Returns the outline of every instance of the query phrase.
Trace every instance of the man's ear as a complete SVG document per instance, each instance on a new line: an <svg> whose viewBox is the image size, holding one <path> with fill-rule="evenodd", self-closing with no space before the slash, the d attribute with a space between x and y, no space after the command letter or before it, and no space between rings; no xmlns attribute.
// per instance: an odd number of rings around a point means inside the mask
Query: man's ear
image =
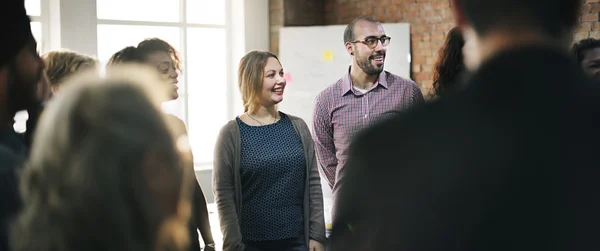
<svg viewBox="0 0 600 251"><path fill-rule="evenodd" d="M354 53L352 43L348 42L347 41L345 45L347 50L350 55L354 55Z"/></svg>

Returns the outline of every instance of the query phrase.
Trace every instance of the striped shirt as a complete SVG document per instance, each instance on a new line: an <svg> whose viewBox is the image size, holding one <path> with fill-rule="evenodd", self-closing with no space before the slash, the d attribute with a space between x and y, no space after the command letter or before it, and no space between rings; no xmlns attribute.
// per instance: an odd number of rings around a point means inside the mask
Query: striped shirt
<svg viewBox="0 0 600 251"><path fill-rule="evenodd" d="M368 90L360 90L353 87L349 69L347 74L335 83L329 86L316 97L313 119L313 138L315 142L315 148L320 167L327 179L330 187L333 188L336 181L336 174L344 165L347 158L347 152L352 136L358 131L381 119L386 118L410 106L425 102L420 88L414 82L385 71L380 74L377 82Z"/></svg>

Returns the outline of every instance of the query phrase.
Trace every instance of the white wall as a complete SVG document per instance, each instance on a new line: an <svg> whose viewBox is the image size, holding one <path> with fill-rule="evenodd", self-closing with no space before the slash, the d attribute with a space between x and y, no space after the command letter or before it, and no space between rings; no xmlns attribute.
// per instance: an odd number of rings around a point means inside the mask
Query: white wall
<svg viewBox="0 0 600 251"><path fill-rule="evenodd" d="M255 50L269 50L270 37L269 28L269 0L232 0L232 6L236 6L232 11L232 37L234 41L232 51L232 85L233 95L230 95L234 114L239 114L243 112L241 97L237 85L237 68L239 61L248 51Z"/></svg>

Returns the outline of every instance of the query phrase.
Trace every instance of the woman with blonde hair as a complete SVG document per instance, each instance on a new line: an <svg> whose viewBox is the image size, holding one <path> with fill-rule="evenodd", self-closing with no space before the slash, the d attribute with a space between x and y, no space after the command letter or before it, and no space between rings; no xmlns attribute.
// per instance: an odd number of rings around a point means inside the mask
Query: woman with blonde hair
<svg viewBox="0 0 600 251"><path fill-rule="evenodd" d="M288 251L303 250L322 251L326 240L323 210L323 198L311 134L305 122L300 118L278 111L277 104L282 101L286 82L283 76L283 69L276 55L263 51L251 51L242 58L239 65L238 78L245 112L229 122L221 129L215 149L215 161L213 175L213 187L224 239L223 250L228 251Z"/></svg>
<svg viewBox="0 0 600 251"><path fill-rule="evenodd" d="M116 79L108 81L78 82L65 87L48 105L41 117L29 159L24 167L21 179L21 190L24 206L13 229L12 244L15 251L77 251L81 250L98 251L148 251L185 250L189 242L186 225L189 220L191 184L185 177L186 168L182 168L189 160L179 152L188 152L190 148L177 148L175 130L169 127L159 109L160 98L149 95L152 91L129 81Z"/></svg>
<svg viewBox="0 0 600 251"><path fill-rule="evenodd" d="M69 50L58 50L45 53L42 58L46 66L44 70L49 82L52 94L56 94L59 90L62 84L70 77L78 73L89 70L98 71L98 62L95 58Z"/></svg>

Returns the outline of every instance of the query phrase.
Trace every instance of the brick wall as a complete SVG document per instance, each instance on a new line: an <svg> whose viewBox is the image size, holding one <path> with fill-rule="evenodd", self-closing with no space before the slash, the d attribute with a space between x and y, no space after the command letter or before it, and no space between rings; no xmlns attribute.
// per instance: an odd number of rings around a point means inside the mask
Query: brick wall
<svg viewBox="0 0 600 251"><path fill-rule="evenodd" d="M279 29L284 26L301 26L324 25L324 6L325 0L269 0L270 14L270 51L278 55L279 41Z"/></svg>
<svg viewBox="0 0 600 251"><path fill-rule="evenodd" d="M449 0L380 0L376 1L364 0L324 0L324 25L347 24L355 18L361 16L368 16L373 17L385 23L409 22L411 26L412 78L421 86L424 92L428 91L432 82L431 70L438 50L442 43L447 31L453 27L453 20ZM278 53L278 29L284 25L282 20L272 16L271 21L280 21L271 23L271 50ZM277 14L286 12L279 12L282 0L270 0L271 12ZM309 2L315 0L304 0Z"/></svg>
<svg viewBox="0 0 600 251"><path fill-rule="evenodd" d="M446 34L453 26L453 18L449 0L381 0L377 1L361 0L326 0L325 5L325 22L327 25L340 24L347 24L353 19L360 16L368 16L373 17L384 23L393 23L406 22L410 23L412 64L411 77L423 90L427 94L432 83L432 67L436 58L437 52L442 44Z"/></svg>
<svg viewBox="0 0 600 251"><path fill-rule="evenodd" d="M410 22L412 63L411 78L416 81L426 94L432 85L432 68L439 50L447 33L454 25L453 15L450 6L450 0L379 0L375 1L367 0L303 0L307 2L324 2L323 25L347 24L353 19L360 16L368 16L373 17L385 23ZM578 40L590 37L600 39L600 0L584 0L584 4L579 27L574 33L574 39ZM277 14L271 17L271 51L278 53L279 28L285 25L284 18L276 15L286 15L283 2L294 1L297 0L270 0L271 14ZM314 12L319 13L319 9Z"/></svg>
<svg viewBox="0 0 600 251"><path fill-rule="evenodd" d="M284 21L284 12L283 8L284 4L284 0L269 0L269 6L270 12L269 10L270 30L270 51L278 55L279 41L279 28L283 27Z"/></svg>
<svg viewBox="0 0 600 251"><path fill-rule="evenodd" d="M574 35L574 40L578 41L585 38L593 38L600 39L600 24L599 20L600 4L600 0L584 0L584 5L583 5L579 28L576 31Z"/></svg>

